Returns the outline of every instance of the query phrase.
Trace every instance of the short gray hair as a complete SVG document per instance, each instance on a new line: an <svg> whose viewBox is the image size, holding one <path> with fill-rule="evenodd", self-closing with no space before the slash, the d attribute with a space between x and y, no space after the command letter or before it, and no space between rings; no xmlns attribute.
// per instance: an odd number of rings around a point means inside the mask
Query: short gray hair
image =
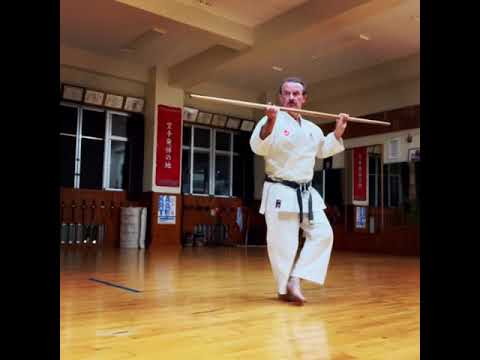
<svg viewBox="0 0 480 360"><path fill-rule="evenodd" d="M283 85L287 82L293 82L301 84L303 87L303 94L304 96L307 92L307 87L306 82L302 79L298 77L286 77L282 82L279 88L279 92L281 95Z"/></svg>

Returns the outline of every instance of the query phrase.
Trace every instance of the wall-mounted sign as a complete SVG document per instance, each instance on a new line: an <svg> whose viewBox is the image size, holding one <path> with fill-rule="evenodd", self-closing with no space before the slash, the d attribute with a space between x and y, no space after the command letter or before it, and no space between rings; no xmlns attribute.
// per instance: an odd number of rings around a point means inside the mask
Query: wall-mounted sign
<svg viewBox="0 0 480 360"><path fill-rule="evenodd" d="M119 95L107 94L105 101L105 106L108 107L116 109L122 109L123 105L124 97Z"/></svg>
<svg viewBox="0 0 480 360"><path fill-rule="evenodd" d="M105 93L98 91L91 90L87 89L85 95L84 103L100 106L103 105L104 97L105 97Z"/></svg>
<svg viewBox="0 0 480 360"><path fill-rule="evenodd" d="M144 104L144 100L140 98L131 97L127 97L125 101L124 110L132 112L139 112L137 113L143 112Z"/></svg>
<svg viewBox="0 0 480 360"><path fill-rule="evenodd" d="M63 99L68 100L76 101L79 102L83 102L84 89L85 88L68 85L64 85L63 87L63 91L62 95Z"/></svg>

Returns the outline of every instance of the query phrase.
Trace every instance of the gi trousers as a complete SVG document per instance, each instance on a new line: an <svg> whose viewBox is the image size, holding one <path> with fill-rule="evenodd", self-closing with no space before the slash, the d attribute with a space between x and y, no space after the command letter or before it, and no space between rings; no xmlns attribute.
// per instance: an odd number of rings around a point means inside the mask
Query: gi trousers
<svg viewBox="0 0 480 360"><path fill-rule="evenodd" d="M314 223L310 225L307 214L304 214L302 223L300 223L299 214L294 212L285 212L266 210L265 215L267 227L267 244L268 254L274 277L277 284L277 290L279 294L287 294L287 284L290 276L294 276L322 285L324 284L328 268L333 242L333 232L329 222L323 210L314 212ZM296 262L294 263L299 244L299 240L298 236L300 226L305 233L305 242L301 252Z"/></svg>

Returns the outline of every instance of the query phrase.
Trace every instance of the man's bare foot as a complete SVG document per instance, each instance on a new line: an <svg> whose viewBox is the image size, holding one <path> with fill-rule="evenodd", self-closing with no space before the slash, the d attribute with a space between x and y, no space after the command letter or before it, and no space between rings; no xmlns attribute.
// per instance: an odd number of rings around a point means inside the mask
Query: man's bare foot
<svg viewBox="0 0 480 360"><path fill-rule="evenodd" d="M296 277L291 277L287 285L287 294L290 299L290 301L294 302L298 305L303 305L306 300L301 291L300 284L300 279Z"/></svg>

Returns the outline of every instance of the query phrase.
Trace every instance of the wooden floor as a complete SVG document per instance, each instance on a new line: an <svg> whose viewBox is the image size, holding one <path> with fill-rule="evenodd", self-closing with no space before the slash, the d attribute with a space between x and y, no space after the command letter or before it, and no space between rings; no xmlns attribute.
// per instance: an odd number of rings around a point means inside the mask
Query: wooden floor
<svg viewBox="0 0 480 360"><path fill-rule="evenodd" d="M61 249L61 356L62 360L87 359L195 359L329 359L334 360L419 359L419 259L415 258L333 252L325 288L304 282L303 287L308 302L303 308L278 301L265 248L171 248L153 254L148 251L127 249L99 252L92 249ZM91 278L140 291L135 292L89 280Z"/></svg>

